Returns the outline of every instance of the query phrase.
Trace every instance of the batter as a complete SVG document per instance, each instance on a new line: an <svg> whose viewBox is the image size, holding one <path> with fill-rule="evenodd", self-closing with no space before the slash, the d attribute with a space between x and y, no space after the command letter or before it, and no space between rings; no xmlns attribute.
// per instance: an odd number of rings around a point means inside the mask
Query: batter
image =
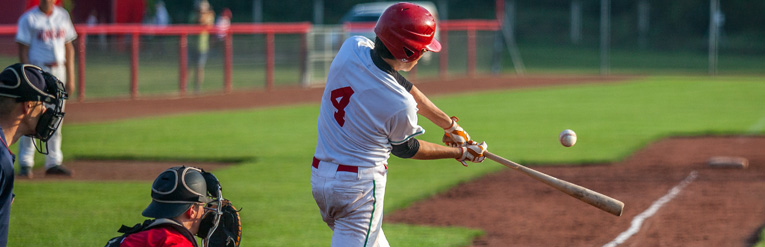
<svg viewBox="0 0 765 247"><path fill-rule="evenodd" d="M332 246L390 246L382 230L383 206L387 176L387 161L391 153L401 158L430 159L454 158L460 161L482 162L487 144L475 142L457 123L457 118L450 117L433 104L428 98L397 71L410 71L426 51L439 52L441 44L433 38L436 29L435 18L423 7L409 3L399 3L391 6L382 14L375 27L376 38L374 42L362 36L351 37L343 43L330 68L318 118L318 139L312 164L311 184L314 198L319 208L323 219L333 231ZM415 139L426 131L418 123L418 113L445 130L443 141L449 146L440 145Z"/></svg>

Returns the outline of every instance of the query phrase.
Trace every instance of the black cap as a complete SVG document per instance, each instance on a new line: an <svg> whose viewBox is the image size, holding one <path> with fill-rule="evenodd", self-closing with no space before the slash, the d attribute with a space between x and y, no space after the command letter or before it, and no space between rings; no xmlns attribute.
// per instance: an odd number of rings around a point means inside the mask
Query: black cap
<svg viewBox="0 0 765 247"><path fill-rule="evenodd" d="M48 84L59 82L57 78L49 73L34 65L17 63L7 67L0 73L0 96L15 98L19 101L47 101L56 97L48 87Z"/></svg>
<svg viewBox="0 0 765 247"><path fill-rule="evenodd" d="M213 201L207 195L207 184L203 175L203 171L200 168L180 166L171 168L161 173L155 180L153 184L151 193L152 201L142 214L143 216L153 218L173 218L178 216L190 208L194 203L207 203Z"/></svg>

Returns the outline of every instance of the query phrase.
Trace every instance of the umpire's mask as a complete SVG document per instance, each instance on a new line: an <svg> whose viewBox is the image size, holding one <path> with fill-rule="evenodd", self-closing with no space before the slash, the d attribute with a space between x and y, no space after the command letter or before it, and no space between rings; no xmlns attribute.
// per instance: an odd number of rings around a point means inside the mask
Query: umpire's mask
<svg viewBox="0 0 765 247"><path fill-rule="evenodd" d="M33 65L17 63L6 68L0 73L0 96L13 98L18 102L22 102L35 101L42 102L47 109L40 117L33 134L26 135L38 139L42 142L45 142L45 147L43 151L43 145L35 145L39 153L48 154L47 141L59 127L64 115L64 100L68 98L65 88L63 83L54 76L38 67Z"/></svg>

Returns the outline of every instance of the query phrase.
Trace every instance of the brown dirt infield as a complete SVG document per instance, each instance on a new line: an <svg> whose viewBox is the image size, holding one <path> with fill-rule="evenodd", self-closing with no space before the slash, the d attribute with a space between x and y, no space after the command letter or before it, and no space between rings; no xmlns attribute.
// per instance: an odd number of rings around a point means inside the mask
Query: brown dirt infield
<svg viewBox="0 0 765 247"><path fill-rule="evenodd" d="M759 229L765 220L765 155L762 151L765 146L765 137L695 137L691 138L670 138L653 143L625 160L617 163L574 167L530 167L541 172L585 187L623 201L625 205L623 216L616 217L575 199L519 172L509 169L462 184L443 193L386 216L386 221L439 226L462 226L483 229L486 235L474 241L472 246L603 246L628 229L632 220L684 179L694 170L698 177L644 222L640 230L620 246L751 246ZM733 169L711 168L706 165L707 159L716 155L746 157L750 163L748 169Z"/></svg>
<svg viewBox="0 0 765 247"><path fill-rule="evenodd" d="M65 122L70 123L76 123L97 122L130 118L161 116L172 114L263 107L314 103L320 101L323 88L308 88L282 87L272 91L245 91L226 94L217 94L197 95L186 97L171 96L167 97L140 98L136 100L85 101L77 103L75 99L67 104ZM453 93L504 89L542 87L571 84L592 83L610 83L624 81L635 77L629 76L612 76L608 77L594 76L529 76L525 77L484 77L468 79L462 78L443 80L434 80L418 82L416 86L423 92L430 96Z"/></svg>
<svg viewBox="0 0 765 247"><path fill-rule="evenodd" d="M623 216L616 217L572 198L518 172L509 169L465 183L405 209L386 215L385 221L442 226L463 226L483 229L487 234L473 241L473 246L602 246L629 228L632 220L694 171L698 176L673 199L644 221L641 229L620 246L751 246L757 231L765 221L765 169L765 137L730 137L669 138L649 145L625 160L617 163L568 167L531 167L547 174L591 189L623 201L626 205ZM66 123L96 122L141 117L149 117L192 112L237 109L318 102L324 89L281 88L274 91L254 91L217 95L113 101L72 102L67 105ZM611 83L623 81L632 77L568 76L535 76L531 77L492 77L425 82L416 84L422 91L431 96L440 94L464 92L466 88L482 90L536 87L582 83ZM135 162L72 161L66 164L78 171L74 179L88 179L151 180L162 170L172 165L167 163ZM749 159L749 167L745 169L719 169L706 166L706 159L716 155L739 156ZM200 164L204 168L210 170L222 164ZM124 176L137 170L148 170L129 178ZM135 166L150 167L155 170L135 169Z"/></svg>

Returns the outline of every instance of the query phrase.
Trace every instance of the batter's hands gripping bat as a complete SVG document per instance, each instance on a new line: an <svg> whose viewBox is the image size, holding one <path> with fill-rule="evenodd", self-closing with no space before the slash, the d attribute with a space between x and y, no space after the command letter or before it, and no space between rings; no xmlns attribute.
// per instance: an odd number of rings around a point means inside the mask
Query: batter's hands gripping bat
<svg viewBox="0 0 765 247"><path fill-rule="evenodd" d="M496 162L519 171L533 178L557 189L573 197L589 204L614 215L621 216L623 211L624 203L615 199L575 184L562 180L556 178L521 165L494 154L487 151L484 152L484 156Z"/></svg>

